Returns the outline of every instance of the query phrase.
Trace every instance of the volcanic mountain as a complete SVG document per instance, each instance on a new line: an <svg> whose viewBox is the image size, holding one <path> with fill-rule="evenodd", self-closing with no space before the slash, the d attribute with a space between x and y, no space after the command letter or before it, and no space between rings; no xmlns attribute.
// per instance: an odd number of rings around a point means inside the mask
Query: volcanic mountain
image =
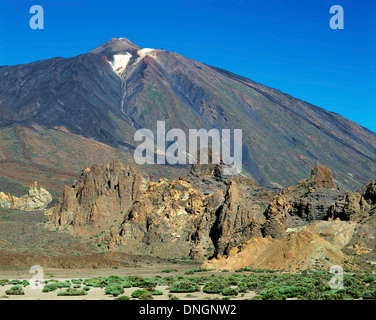
<svg viewBox="0 0 376 320"><path fill-rule="evenodd" d="M146 128L155 132L157 121L165 121L166 129L179 128L186 132L190 129L243 129L243 169L253 179L265 186L284 187L292 185L309 174L312 167L320 163L330 168L337 185L349 189L355 189L376 177L376 134L341 116L310 104L274 89L224 70L210 66L162 49L141 48L124 38L114 39L88 53L70 58L55 58L23 65L0 67L0 167L1 186L9 185L9 182L30 182L34 179L41 179L52 188L58 189L57 184L67 182L63 179L76 176L81 168L96 163L105 163L114 158L120 158L129 162L133 162L133 151L137 144L134 140L134 134L137 129ZM149 166L149 171L160 170L160 165ZM167 168L161 175L169 173L177 168Z"/></svg>

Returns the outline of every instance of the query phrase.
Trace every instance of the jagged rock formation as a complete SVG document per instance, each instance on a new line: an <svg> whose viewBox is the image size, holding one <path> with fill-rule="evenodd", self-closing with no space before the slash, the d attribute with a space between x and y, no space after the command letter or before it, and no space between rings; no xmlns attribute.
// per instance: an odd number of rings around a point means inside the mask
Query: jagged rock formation
<svg viewBox="0 0 376 320"><path fill-rule="evenodd" d="M369 222L375 220L376 212L376 179L355 192L350 191L345 194L342 198L337 201L330 207L327 215L327 219L337 219L348 221Z"/></svg>
<svg viewBox="0 0 376 320"><path fill-rule="evenodd" d="M284 250L291 244L297 248L304 248L304 253L290 254L291 258L303 259L309 265L312 261L309 256L317 257L318 252L324 252L332 262L338 262L345 256L339 251L352 236L353 226L341 221L327 222L323 221L332 205L343 197L343 193L336 188L329 169L319 165L313 168L311 176L297 185L277 194L266 190L247 177L221 177L215 174L215 166L208 170L203 167L175 180L161 179L157 182L147 179L133 167L124 166L120 161L114 161L108 165L96 166L84 170L80 178L70 187L65 188L50 218L53 225L69 229L78 234L90 237L94 243L112 250L135 254L165 257L190 257L196 260L204 260L211 257L220 257L232 256L242 251L254 254L261 250L264 257L274 247ZM364 201L370 204L374 201L374 182L361 189ZM331 244L335 246L334 251L330 251ZM257 265L255 255L253 262ZM238 252L238 245L242 249Z"/></svg>
<svg viewBox="0 0 376 320"><path fill-rule="evenodd" d="M170 181L165 178L159 182L151 182L146 191L138 196L125 214L119 230L114 230L109 238L104 240L104 244L111 248L117 245L126 247L128 252L134 252L167 257L187 257L190 249L190 245L188 241L188 233L194 221L210 205L207 198L203 194L193 187L189 181L183 179Z"/></svg>
<svg viewBox="0 0 376 320"><path fill-rule="evenodd" d="M10 194L6 195L6 194L0 191L0 207L5 208L11 209L26 210L24 211L33 210L42 210L46 208L52 201L52 197L50 193L45 189L41 187L39 189L36 181L29 189L27 195L20 197L16 197Z"/></svg>
<svg viewBox="0 0 376 320"><path fill-rule="evenodd" d="M229 180L226 191L217 193L212 201L217 201L217 205L209 207L216 210L206 210L197 223L190 237L194 244L190 254L192 258L198 259L203 257L204 248L212 243L214 250L214 255L221 254L226 254L233 247L256 235L261 235L261 225L263 221L259 218L255 218L255 213L251 210L251 206L245 196L239 183L234 180Z"/></svg>
<svg viewBox="0 0 376 320"><path fill-rule="evenodd" d="M273 200L265 211L266 220L263 231L264 236L270 235L275 238L280 238L284 237L286 228L297 226L310 222L324 219L330 206L343 194L336 186L332 177L331 170L321 165L317 165L312 169L311 176L307 179L299 181L297 186L287 188L279 194L275 196Z"/></svg>
<svg viewBox="0 0 376 320"><path fill-rule="evenodd" d="M60 226L73 226L78 234L96 234L100 231L105 231L109 227L109 223L122 217L123 213L128 209L136 198L138 193L145 189L147 181L132 167L125 167L120 161L116 160L107 165L101 166L93 166L84 170L80 178L74 182L71 187L65 186L61 196L58 201L50 218L51 221ZM110 222L107 218L111 217Z"/></svg>
<svg viewBox="0 0 376 320"><path fill-rule="evenodd" d="M153 182L144 178L131 167L125 167L117 160L106 166L96 166L84 170L80 178L70 187L65 188L50 218L54 225L72 228L75 233L93 237L97 243L111 249L125 250L129 253L138 253L169 257L173 256L180 257L189 255L197 260L219 253L223 254L233 247L255 235L260 235L261 218L256 218L254 212L242 189L258 185L248 178L240 177L218 181L218 178L211 169L202 177L191 174L186 178L181 177L177 180L162 179L158 182Z"/></svg>
<svg viewBox="0 0 376 320"><path fill-rule="evenodd" d="M189 245L187 241L187 234L196 216L201 214L207 204L205 196L193 187L189 181L182 178L178 180L172 180L162 179L158 182L149 181L132 167L125 166L119 161L113 161L108 165L92 167L84 170L79 180L75 181L71 187L66 186L50 218L53 224L64 228L69 227L76 233L92 237L97 244L110 248L121 247L127 252L131 252L164 256L172 256L174 253L181 256L189 254Z"/></svg>

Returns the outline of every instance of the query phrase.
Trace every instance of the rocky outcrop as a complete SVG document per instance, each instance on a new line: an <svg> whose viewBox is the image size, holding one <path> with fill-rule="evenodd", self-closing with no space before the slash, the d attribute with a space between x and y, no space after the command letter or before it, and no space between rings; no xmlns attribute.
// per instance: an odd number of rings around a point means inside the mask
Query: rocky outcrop
<svg viewBox="0 0 376 320"><path fill-rule="evenodd" d="M246 190L250 198L257 198L249 189L259 185L244 177L221 180L215 174L216 170L211 170L200 167L201 172L207 172L200 177L191 173L187 178L181 177L176 180L162 179L158 182L149 181L140 175L134 168L125 166L120 161L114 161L108 165L89 168L84 170L79 180L75 181L72 186L65 188L50 218L51 223L62 228L68 228L81 235L90 236L96 244L115 250L121 250L129 253L151 255L165 257L184 257L190 256L195 259L204 259L215 254L226 254L231 248L261 233L262 218L254 218L258 208L257 202L268 196L264 194L255 202L255 211L242 190Z"/></svg>
<svg viewBox="0 0 376 320"><path fill-rule="evenodd" d="M247 241L244 243L231 249L228 255L219 255L215 258L202 264L202 268L221 270L225 269L230 270L234 270L246 267L279 270L285 270L294 271L308 269L323 269L327 270L333 265L344 265L345 260L349 259L341 249L350 242L354 232L355 224L337 221L331 222L321 221L309 224L310 225L288 233L283 239L276 239L269 237L256 237Z"/></svg>
<svg viewBox="0 0 376 320"><path fill-rule="evenodd" d="M44 210L52 201L52 197L50 193L45 189L41 187L39 189L36 181L32 186L29 187L28 194L21 197L17 197L10 194L7 195L0 191L0 207L10 209L15 209L28 211L31 210Z"/></svg>
<svg viewBox="0 0 376 320"><path fill-rule="evenodd" d="M338 219L348 221L369 222L375 220L376 212L376 179L355 192L351 191L347 192L344 196L333 204L329 209L327 215L327 219Z"/></svg>
<svg viewBox="0 0 376 320"><path fill-rule="evenodd" d="M254 220L254 214L250 208L250 205L244 195L239 184L235 181L231 181L229 184L225 194L224 203L217 209L215 222L210 231L210 235L216 250L214 254L225 254L233 247L246 240L251 238L256 235L261 235L259 226L262 222Z"/></svg>
<svg viewBox="0 0 376 320"><path fill-rule="evenodd" d="M322 165L319 164L312 168L310 178L306 181L304 183L313 187L314 188L326 188L333 189L337 188L335 183L333 179L332 173L330 169Z"/></svg>
<svg viewBox="0 0 376 320"><path fill-rule="evenodd" d="M161 179L157 182L145 178L135 168L126 166L118 161L113 161L109 165L92 167L84 170L80 178L70 187L65 188L50 218L54 226L71 229L76 233L90 237L94 243L108 249L133 254L149 255L163 257L190 257L197 260L230 255L233 249L246 242L258 238L268 238L283 239L290 236L290 231L313 222L322 220L326 215L331 205L343 195L335 186L330 170L322 166L316 166L308 179L300 181L298 185L287 189L275 195L246 177L230 177L218 179L215 167L195 169L186 177L180 177L175 180ZM371 185L363 190L364 201L374 201L374 189ZM306 235L308 240L315 237ZM260 240L266 243L270 240ZM196 174L201 171L201 176Z"/></svg>
<svg viewBox="0 0 376 320"><path fill-rule="evenodd" d="M209 205L207 198L203 194L193 187L189 181L183 179L170 181L166 179L156 182L151 182L146 191L138 196L123 217L123 221L118 231L114 230L110 237L103 242L107 247L112 248L115 246L126 247L128 252L135 253L143 252L144 254L155 255L163 257L187 257L190 251L190 244L188 240L188 233L197 218L206 210Z"/></svg>
<svg viewBox="0 0 376 320"><path fill-rule="evenodd" d="M284 190L274 197L273 201L268 206L264 213L266 221L263 227L263 234L275 238L280 238L284 237L286 228L299 226L307 223L324 219L330 206L342 196L341 190L337 189L332 176L331 170L321 165L316 165L311 172L311 176L307 179L299 181L298 185Z"/></svg>
<svg viewBox="0 0 376 320"><path fill-rule="evenodd" d="M99 166L94 166L83 171L81 177L70 186L65 188L50 218L53 225L66 229L72 229L74 233L90 237L97 245L130 253L170 257L177 257L188 256L190 249L188 234L196 218L211 206L210 197L203 194L192 185L190 181L181 177L177 180L160 179L159 182L152 182L141 175L135 168L126 166L119 161L113 161L109 165Z"/></svg>
<svg viewBox="0 0 376 320"><path fill-rule="evenodd" d="M205 252L203 248L213 249L213 255L222 254L227 254L231 248L255 236L261 236L261 226L263 222L261 218L255 217L255 213L251 210L251 206L244 194L242 190L242 185L235 180L229 180L225 191L218 192L209 198L211 203L206 209L203 214L198 220L191 233L190 237L193 242L193 245L190 256L195 259L202 259Z"/></svg>
<svg viewBox="0 0 376 320"><path fill-rule="evenodd" d="M120 161L116 160L107 165L101 166L93 166L84 170L83 171L80 178L73 183L71 187L65 187L51 216L50 221L59 226L73 226L78 234L96 234L100 231L106 231L113 222L121 217L126 210L131 206L137 195L145 189L147 182L134 168L125 166Z"/></svg>

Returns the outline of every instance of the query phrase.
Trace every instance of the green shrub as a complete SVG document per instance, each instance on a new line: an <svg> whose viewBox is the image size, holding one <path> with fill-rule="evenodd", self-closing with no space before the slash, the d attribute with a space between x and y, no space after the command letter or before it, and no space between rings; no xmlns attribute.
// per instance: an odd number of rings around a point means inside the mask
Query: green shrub
<svg viewBox="0 0 376 320"><path fill-rule="evenodd" d="M153 300L153 298L152 294L148 292L144 292L144 293L140 295L138 299L143 300Z"/></svg>
<svg viewBox="0 0 376 320"><path fill-rule="evenodd" d="M118 300L130 300L130 297L128 296L121 296L116 299Z"/></svg>
<svg viewBox="0 0 376 320"><path fill-rule="evenodd" d="M231 288L226 288L222 290L222 295L227 296L237 296L239 292L238 291L237 289Z"/></svg>
<svg viewBox="0 0 376 320"><path fill-rule="evenodd" d="M172 295L173 296L169 297L169 300L179 300L181 299L176 296Z"/></svg>
<svg viewBox="0 0 376 320"><path fill-rule="evenodd" d="M22 284L25 288L26 286L30 285L29 281L25 280L24 281L23 279Z"/></svg>
<svg viewBox="0 0 376 320"><path fill-rule="evenodd" d="M294 297L298 297L308 292L309 289L305 287L287 286L283 287L280 287L277 289L280 294L284 295L289 298Z"/></svg>
<svg viewBox="0 0 376 320"><path fill-rule="evenodd" d="M110 276L104 279L105 280L107 284L113 283L117 283L123 281L123 280L120 276L116 275L110 275Z"/></svg>
<svg viewBox="0 0 376 320"><path fill-rule="evenodd" d="M260 294L263 300L286 300L287 297L285 295L281 294L278 292L278 288L273 288L271 289L266 289L260 292Z"/></svg>
<svg viewBox="0 0 376 320"><path fill-rule="evenodd" d="M132 286L132 284L130 282L126 281L121 281L119 284L124 288L131 288Z"/></svg>
<svg viewBox="0 0 376 320"><path fill-rule="evenodd" d="M43 286L42 292L45 292L43 293L54 291L58 289L57 283L55 282L50 282Z"/></svg>
<svg viewBox="0 0 376 320"><path fill-rule="evenodd" d="M150 293L147 290L143 289L136 289L136 290L132 292L131 296L134 298L139 298L142 294L146 293Z"/></svg>
<svg viewBox="0 0 376 320"><path fill-rule="evenodd" d="M367 276L366 279L365 277L363 281L366 283L370 283L374 281L375 279L376 278L372 275Z"/></svg>
<svg viewBox="0 0 376 320"><path fill-rule="evenodd" d="M161 271L165 273L177 272L179 270L175 269L165 269Z"/></svg>
<svg viewBox="0 0 376 320"><path fill-rule="evenodd" d="M88 278L90 279L85 279L83 283L84 285L94 287L98 287L102 288L107 286L107 282L102 278Z"/></svg>
<svg viewBox="0 0 376 320"><path fill-rule="evenodd" d="M213 280L211 281L210 281L206 284L205 285L203 289L203 292L208 293L220 293L228 286L225 282L218 280Z"/></svg>
<svg viewBox="0 0 376 320"><path fill-rule="evenodd" d="M153 295L163 295L163 292L160 290L156 290L149 292Z"/></svg>
<svg viewBox="0 0 376 320"><path fill-rule="evenodd" d="M261 282L255 281L250 281L246 283L246 286L250 289L255 289L261 287L262 287L260 283Z"/></svg>
<svg viewBox="0 0 376 320"><path fill-rule="evenodd" d="M70 288L71 284L69 281L70 280L67 280L63 281L58 281L56 284L58 288Z"/></svg>
<svg viewBox="0 0 376 320"><path fill-rule="evenodd" d="M7 279L1 279L0 281L0 285L3 286L9 283L9 280Z"/></svg>
<svg viewBox="0 0 376 320"><path fill-rule="evenodd" d="M5 294L10 295L24 295L24 291L23 291L21 286L17 285L5 291Z"/></svg>
<svg viewBox="0 0 376 320"><path fill-rule="evenodd" d="M74 284L82 284L82 281L84 280L80 279L73 279L70 281Z"/></svg>
<svg viewBox="0 0 376 320"><path fill-rule="evenodd" d="M105 289L105 293L108 294L110 294L114 296L117 296L123 293L124 293L124 289L123 289L122 285L116 283L112 283L108 285L107 285Z"/></svg>
<svg viewBox="0 0 376 320"><path fill-rule="evenodd" d="M188 270L183 273L187 275L194 274L196 272L195 269L191 269L193 270Z"/></svg>
<svg viewBox="0 0 376 320"><path fill-rule="evenodd" d="M376 299L376 291L366 291L362 293L361 297L364 299Z"/></svg>
<svg viewBox="0 0 376 320"><path fill-rule="evenodd" d="M70 288L68 288L64 291L59 291L57 295L60 296L72 296L87 295L87 292L83 290L78 290Z"/></svg>
<svg viewBox="0 0 376 320"><path fill-rule="evenodd" d="M175 293L186 293L199 291L199 288L196 283L190 281L186 281L186 280L184 281L180 281L174 282L172 286L170 288L170 292Z"/></svg>

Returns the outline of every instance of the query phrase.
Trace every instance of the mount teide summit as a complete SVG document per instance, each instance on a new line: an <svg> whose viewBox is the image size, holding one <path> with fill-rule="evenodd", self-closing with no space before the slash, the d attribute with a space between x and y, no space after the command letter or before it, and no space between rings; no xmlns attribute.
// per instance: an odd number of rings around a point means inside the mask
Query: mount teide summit
<svg viewBox="0 0 376 320"><path fill-rule="evenodd" d="M234 74L161 49L144 49L123 38L114 39L88 53L71 58L58 58L21 65L0 67L0 159L3 168L13 166L33 167L35 171L51 169L60 174L69 166L77 171L95 161L103 163L120 154L129 160L133 160L132 151L137 144L133 139L135 131L140 128L156 129L157 121L166 121L166 129L179 128L185 131L192 128L243 129L243 168L254 179L264 186L289 186L306 176L314 165L321 163L332 169L337 185L354 190L376 176L376 134L341 116L292 97L279 91ZM3 177L17 181L17 176L8 177L12 170L8 169L0 172Z"/></svg>

